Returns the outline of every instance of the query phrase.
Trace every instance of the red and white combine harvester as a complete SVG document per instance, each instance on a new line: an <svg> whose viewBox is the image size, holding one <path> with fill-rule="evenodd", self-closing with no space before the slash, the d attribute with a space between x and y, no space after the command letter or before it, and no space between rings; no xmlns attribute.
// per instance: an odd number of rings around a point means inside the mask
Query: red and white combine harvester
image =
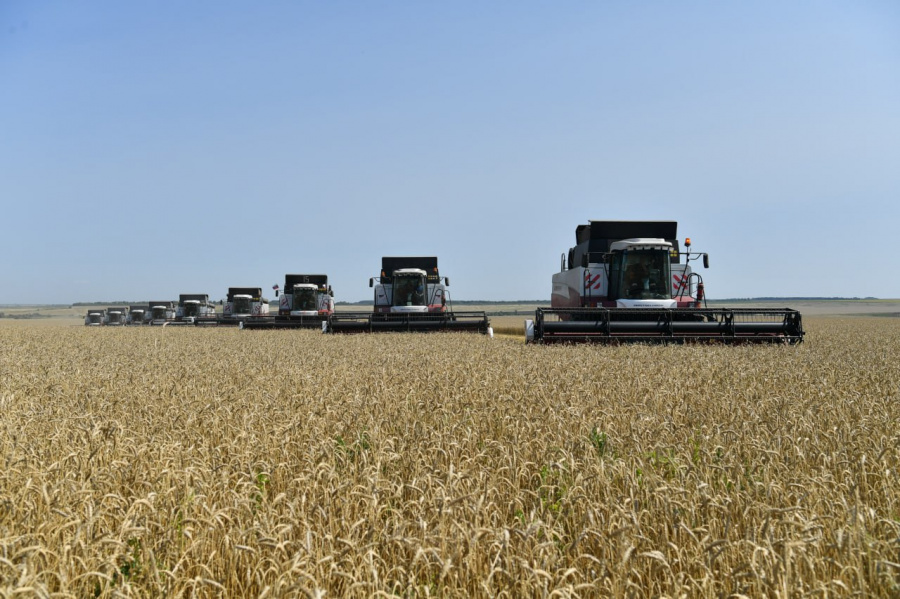
<svg viewBox="0 0 900 599"><path fill-rule="evenodd" d="M89 309L85 317L85 326L101 326L104 324L105 316L105 309Z"/></svg>
<svg viewBox="0 0 900 599"><path fill-rule="evenodd" d="M380 277L372 277L368 283L374 290L374 308L372 312L350 312L336 311L330 316L326 331L338 333L371 332L419 332L460 331L492 334L486 313L482 311L453 312L447 288L449 284L448 278L439 276L437 257L383 257Z"/></svg>
<svg viewBox="0 0 900 599"><path fill-rule="evenodd" d="M109 308L105 311L104 326L126 326L128 306L114 306Z"/></svg>
<svg viewBox="0 0 900 599"><path fill-rule="evenodd" d="M127 314L128 310L127 306L112 306L114 307L95 309L89 309L85 318L85 326L124 326L127 321Z"/></svg>
<svg viewBox="0 0 900 599"><path fill-rule="evenodd" d="M245 322L252 320L265 320L269 318L269 301L262 296L262 287L229 287L223 307L222 315L217 315L213 312L210 316L196 318L195 324L199 326L207 326L211 325L222 326L243 326Z"/></svg>
<svg viewBox="0 0 900 599"><path fill-rule="evenodd" d="M148 319L148 323L155 326L163 326L176 320L176 302L167 300L149 301L148 308L149 313L145 315Z"/></svg>
<svg viewBox="0 0 900 599"><path fill-rule="evenodd" d="M196 325L199 320L214 321L216 317L215 305L210 302L208 294L180 294L178 302L176 307L174 320L164 324L168 326Z"/></svg>
<svg viewBox="0 0 900 599"><path fill-rule="evenodd" d="M132 326L143 325L148 322L149 316L146 305L129 305L126 318L126 325Z"/></svg>
<svg viewBox="0 0 900 599"><path fill-rule="evenodd" d="M690 251L690 238L685 239L685 250L681 250L677 236L677 223L673 221L592 221L576 228L576 245L563 255L560 272L554 274L550 309L537 309L534 320L525 320L526 342L662 342L711 341L728 343L801 342L804 335L800 313L791 309L742 309L708 308L702 277L691 269L690 262L701 259L705 268L709 267L708 254Z"/></svg>
<svg viewBox="0 0 900 599"><path fill-rule="evenodd" d="M245 320L241 325L241 329L276 329L315 328L324 330L328 319L334 310L333 292L325 274L286 274L284 287L279 300L279 312L274 318ZM274 288L277 298L278 292L277 284Z"/></svg>

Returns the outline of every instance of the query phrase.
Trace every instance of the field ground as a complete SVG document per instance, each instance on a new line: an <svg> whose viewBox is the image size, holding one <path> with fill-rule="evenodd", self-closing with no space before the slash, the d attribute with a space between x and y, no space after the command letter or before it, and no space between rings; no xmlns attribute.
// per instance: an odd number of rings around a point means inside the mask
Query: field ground
<svg viewBox="0 0 900 599"><path fill-rule="evenodd" d="M94 328L66 325L66 318L6 322L0 334L0 595L87 597L205 596L702 597L900 597L900 319L809 316L806 342L797 346L527 346L517 339L463 334L330 336L311 331L250 331L186 328Z"/></svg>

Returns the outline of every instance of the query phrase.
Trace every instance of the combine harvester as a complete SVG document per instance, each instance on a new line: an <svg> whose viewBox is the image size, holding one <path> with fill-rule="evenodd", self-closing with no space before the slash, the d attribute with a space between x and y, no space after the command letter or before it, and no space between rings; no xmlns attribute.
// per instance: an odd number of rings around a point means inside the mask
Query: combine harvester
<svg viewBox="0 0 900 599"><path fill-rule="evenodd" d="M242 329L288 329L305 328L324 329L334 309L333 291L328 283L327 274L286 274L283 292L280 297L278 315L273 318L263 319L246 319L240 325ZM273 287L278 297L278 285Z"/></svg>
<svg viewBox="0 0 900 599"><path fill-rule="evenodd" d="M334 311L327 323L327 332L342 333L371 332L416 332L461 331L492 335L489 321L484 311L454 312L447 290L449 279L440 277L436 257L383 257L381 275L370 279L369 285L374 288L374 312L350 312Z"/></svg>
<svg viewBox="0 0 900 599"><path fill-rule="evenodd" d="M126 325L132 326L143 325L149 323L149 311L145 305L133 305L129 306L126 318Z"/></svg>
<svg viewBox="0 0 900 599"><path fill-rule="evenodd" d="M114 307L109 307L105 312L104 325L109 326L125 326L127 319L127 307L119 306Z"/></svg>
<svg viewBox="0 0 900 599"><path fill-rule="evenodd" d="M230 287L229 286L222 316L202 317L195 320L198 326L212 325L223 326L242 326L246 321L255 320L270 320L268 300L262 297L262 289L258 287L254 288L248 287Z"/></svg>
<svg viewBox="0 0 900 599"><path fill-rule="evenodd" d="M216 318L215 305L210 303L208 294L180 294L178 303L176 308L174 320L166 323L167 326L180 325L193 325L197 324L199 320L214 321Z"/></svg>
<svg viewBox="0 0 900 599"><path fill-rule="evenodd" d="M804 335L800 312L790 309L732 309L707 307L702 277L691 269L689 262L701 258L705 269L709 264L707 254L690 252L690 238L685 239L685 251L681 251L676 237L677 223L673 221L591 221L576 228L577 245L562 256L561 270L554 275L550 309L537 309L534 320L525 320L526 342L597 342L601 343L640 342L676 343L702 341L728 343L800 343Z"/></svg>
<svg viewBox="0 0 900 599"><path fill-rule="evenodd" d="M149 310L146 316L148 324L155 326L163 326L175 321L176 315L176 302L165 300L160 301L151 301L148 306Z"/></svg>
<svg viewBox="0 0 900 599"><path fill-rule="evenodd" d="M105 309L89 309L85 317L85 326L103 326L105 319Z"/></svg>

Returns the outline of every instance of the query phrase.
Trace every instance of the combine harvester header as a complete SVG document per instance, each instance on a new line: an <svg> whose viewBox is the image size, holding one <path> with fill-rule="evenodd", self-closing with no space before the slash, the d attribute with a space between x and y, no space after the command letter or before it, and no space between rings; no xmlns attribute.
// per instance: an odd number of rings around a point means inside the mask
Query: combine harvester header
<svg viewBox="0 0 900 599"><path fill-rule="evenodd" d="M676 221L592 221L576 228L576 245L562 256L560 272L554 274L550 309L537 309L534 320L525 320L526 342L663 342L707 341L729 343L802 342L804 334L800 312L789 309L742 309L708 308L702 277L691 269L690 262L701 258L705 269L709 266L708 254L690 251L690 238L685 239L683 252L678 244Z"/></svg>
<svg viewBox="0 0 900 599"><path fill-rule="evenodd" d="M450 279L440 276L437 257L415 257L383 257L380 276L371 278L368 285L374 289L374 307L372 313L335 311L331 316L327 325L327 331L341 333L366 332L420 332L461 331L491 334L490 323L484 311L454 312L447 289Z"/></svg>

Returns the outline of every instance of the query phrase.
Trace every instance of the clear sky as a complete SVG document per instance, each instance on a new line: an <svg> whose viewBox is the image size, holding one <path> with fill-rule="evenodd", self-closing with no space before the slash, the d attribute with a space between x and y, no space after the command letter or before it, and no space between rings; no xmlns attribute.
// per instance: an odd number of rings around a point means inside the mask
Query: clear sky
<svg viewBox="0 0 900 599"><path fill-rule="evenodd" d="M238 1L70 2L1 0L0 22L0 303L56 303L177 298L178 293L206 293L219 300L230 286L272 286L289 273L328 273L338 301L371 299L368 278L378 274L382 255L436 255L456 300L549 299L552 275L574 240L575 227L592 219L677 219L680 235L710 255L711 269L702 271L710 297L797 296L900 296L897 231L900 220L900 3L893 0L733 2L538 2Z"/></svg>

